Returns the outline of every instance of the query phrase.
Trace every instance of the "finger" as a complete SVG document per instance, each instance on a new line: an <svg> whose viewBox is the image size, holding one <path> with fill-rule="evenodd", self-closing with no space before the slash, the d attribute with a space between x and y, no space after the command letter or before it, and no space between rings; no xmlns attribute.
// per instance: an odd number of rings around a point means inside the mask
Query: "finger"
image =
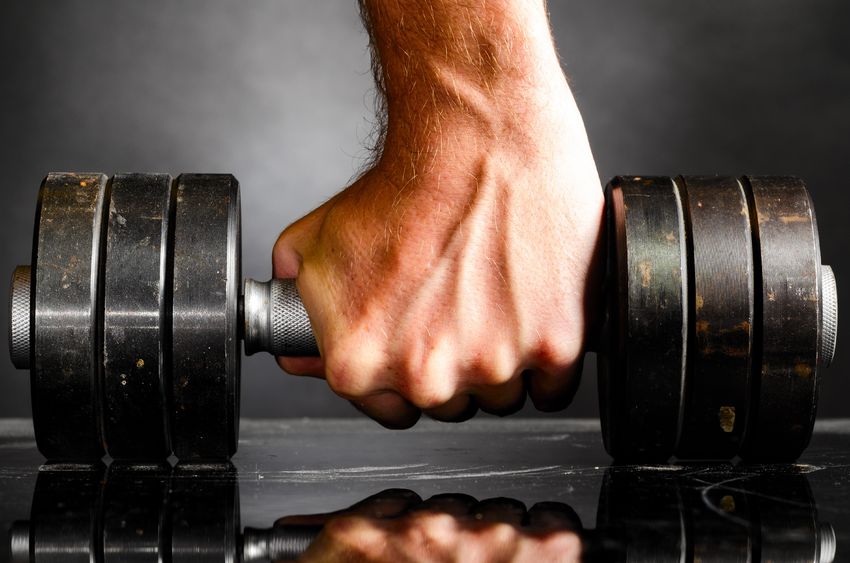
<svg viewBox="0 0 850 563"><path fill-rule="evenodd" d="M324 379L324 360L320 357L276 357L277 362L281 369L292 375L313 377L321 379Z"/></svg>
<svg viewBox="0 0 850 563"><path fill-rule="evenodd" d="M514 499L501 497L483 500L477 504L472 511L473 518L477 521L491 523L506 523L517 527L522 525L525 519L526 513L525 505L521 502Z"/></svg>
<svg viewBox="0 0 850 563"><path fill-rule="evenodd" d="M410 511L410 509L421 504L422 500L418 494L408 489L387 489L358 502L346 511L347 513L375 518L394 518Z"/></svg>
<svg viewBox="0 0 850 563"><path fill-rule="evenodd" d="M444 513L454 517L466 517L477 504L478 501L473 497L463 494L448 493L435 495L431 497L412 510L427 510Z"/></svg>
<svg viewBox="0 0 850 563"><path fill-rule="evenodd" d="M567 368L550 370L538 369L527 370L524 374L528 395L537 410L545 412L553 412L563 410L570 405L578 389L581 377L583 358Z"/></svg>
<svg viewBox="0 0 850 563"><path fill-rule="evenodd" d="M388 391L350 401L356 408L386 428L395 429L404 429L409 428L417 422L421 415L421 411L396 393Z"/></svg>
<svg viewBox="0 0 850 563"><path fill-rule="evenodd" d="M443 422L462 422L470 419L474 417L478 410L478 406L476 402L467 395L458 395L445 404L435 408L423 411L426 415L435 420Z"/></svg>
<svg viewBox="0 0 850 563"><path fill-rule="evenodd" d="M583 529L581 521L576 512L567 504L556 502L539 502L532 507L528 512L527 517L528 526L536 531L545 532L563 530L579 531Z"/></svg>
<svg viewBox="0 0 850 563"><path fill-rule="evenodd" d="M480 388L474 393L476 402L482 411L499 416L505 416L513 414L522 409L525 403L526 395L525 383L522 376L519 375L500 385Z"/></svg>
<svg viewBox="0 0 850 563"><path fill-rule="evenodd" d="M413 507L421 504L421 497L413 491L406 489L387 489L360 501L348 508L327 513L303 515L293 515L280 518L275 522L274 526L289 526L322 525L329 519L343 514L350 515L357 515L372 518L394 518L407 512Z"/></svg>

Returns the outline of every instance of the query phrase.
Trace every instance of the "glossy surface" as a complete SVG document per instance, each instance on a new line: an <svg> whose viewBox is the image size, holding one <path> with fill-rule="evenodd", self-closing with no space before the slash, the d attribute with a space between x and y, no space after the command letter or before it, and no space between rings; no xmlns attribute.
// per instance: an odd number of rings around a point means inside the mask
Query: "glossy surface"
<svg viewBox="0 0 850 563"><path fill-rule="evenodd" d="M825 421L818 424L811 446L797 464L780 466L682 465L610 467L596 422L569 420L478 419L456 426L422 421L412 431L387 431L366 420L243 421L240 447L232 466L113 467L45 467L35 447L29 420L0 420L0 525L5 532L13 527L17 550L52 554L52 560L88 559L87 548L107 549L107 560L150 560L156 550L169 550L172 561L242 560L245 554L259 560L270 551L301 550L329 519L292 516L339 511L359 503L363 531L379 530L395 549L425 556L409 531L426 523L421 500L444 494L424 506L454 523L448 536L465 538L458 548L486 547L489 522L509 523L516 534L502 533L500 542L516 541L517 553L527 553L541 537L561 538L542 547L568 549L582 541L588 559L687 560L691 557L724 560L829 560L829 545L834 531L837 562L850 548L850 421ZM325 536L322 549L340 548ZM10 538L1 553L9 557ZM337 536L347 529L333 526Z"/></svg>

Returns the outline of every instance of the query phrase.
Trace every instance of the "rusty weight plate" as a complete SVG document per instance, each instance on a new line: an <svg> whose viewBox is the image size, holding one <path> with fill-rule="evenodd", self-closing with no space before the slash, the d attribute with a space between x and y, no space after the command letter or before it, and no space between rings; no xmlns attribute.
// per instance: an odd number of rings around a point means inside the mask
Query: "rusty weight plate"
<svg viewBox="0 0 850 563"><path fill-rule="evenodd" d="M760 280L756 288L756 308L754 333L757 349L754 364L753 410L742 454L745 458L780 461L796 459L808 444L813 428L816 410L818 379L818 353L820 340L821 262L817 229L813 207L805 186L800 179L789 177L745 177L743 183L749 194L754 236L758 242L755 263Z"/></svg>
<svg viewBox="0 0 850 563"><path fill-rule="evenodd" d="M749 211L744 190L736 177L688 176L676 179L685 206L688 258L688 284L689 334L687 352L688 360L682 433L676 454L680 458L730 459L737 454L744 437L750 398L752 331L754 309L753 246Z"/></svg>
<svg viewBox="0 0 850 563"><path fill-rule="evenodd" d="M680 430L687 332L687 286L683 208L676 186L669 177L616 177L606 187L608 256L606 332L599 358L600 407L605 448L616 459L666 460L673 454Z"/></svg>

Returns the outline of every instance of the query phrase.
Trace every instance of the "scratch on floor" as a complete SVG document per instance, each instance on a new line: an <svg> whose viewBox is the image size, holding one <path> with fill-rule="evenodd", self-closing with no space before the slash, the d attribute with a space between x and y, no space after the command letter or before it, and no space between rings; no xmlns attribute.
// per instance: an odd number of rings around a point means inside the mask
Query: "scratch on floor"
<svg viewBox="0 0 850 563"><path fill-rule="evenodd" d="M413 464L404 466L365 467L264 471L258 471L255 478L275 482L300 483L333 480L364 480L371 481L382 480L387 481L398 480L413 481L448 480L536 475L534 476L573 474L570 470L560 465L555 465L503 470L495 469L488 465L459 468L432 468L422 471L404 471L408 469L423 469L429 464Z"/></svg>

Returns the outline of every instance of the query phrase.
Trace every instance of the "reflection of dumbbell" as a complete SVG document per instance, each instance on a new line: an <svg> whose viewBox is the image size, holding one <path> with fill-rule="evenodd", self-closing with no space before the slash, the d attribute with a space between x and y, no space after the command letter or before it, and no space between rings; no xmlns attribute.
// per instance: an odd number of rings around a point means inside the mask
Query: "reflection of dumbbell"
<svg viewBox="0 0 850 563"><path fill-rule="evenodd" d="M39 472L28 521L14 522L10 535L12 559L15 563L50 561L74 562L175 561L239 561L240 517L239 492L235 469L228 464L207 466L201 469L176 467L160 464L145 466L114 464L108 469L99 463L87 467L47 463Z"/></svg>
<svg viewBox="0 0 850 563"><path fill-rule="evenodd" d="M241 281L240 209L238 183L229 175L154 175L50 174L40 187L31 264L15 270L11 291L10 346L14 365L31 370L33 417L39 450L49 459L98 460L107 451L115 459L164 459L172 450L180 459L224 459L237 450L240 338L248 354L263 350L282 356L317 354L310 324L292 280ZM603 335L588 339L598 343L602 425L606 449L616 458L726 458L795 459L807 446L813 427L820 370L833 358L837 326L836 287L830 267L822 266L813 205L801 180L785 177L616 177L607 187L607 285Z"/></svg>
<svg viewBox="0 0 850 563"><path fill-rule="evenodd" d="M773 472L761 466L751 473L724 467L688 471L612 467L605 472L599 501L596 530L583 530L577 515L566 505L553 502L527 512L521 501L494 498L480 503L465 495L439 495L441 502L428 505L435 511L452 503L459 526L480 521L484 511L516 514L512 524L533 534L531 511L558 513L564 529L581 534L586 561L807 561L828 563L834 560L836 544L834 529L818 519L817 507L805 474L788 467ZM275 561L296 559L322 530L320 525L277 525L266 529L240 528L238 476L233 466L140 466L113 464L104 480L104 465L98 464L83 470L46 464L39 473L29 521L15 522L10 535L13 563L36 561L216 561ZM400 490L382 492L358 504L399 498ZM455 510L459 504L469 506L466 517ZM424 507L414 502L409 507L415 511Z"/></svg>
<svg viewBox="0 0 850 563"><path fill-rule="evenodd" d="M795 466L756 466L751 468L710 467L682 468L672 473L652 467L644 471L630 467L612 467L607 470L602 485L597 513L597 542L593 545L600 552L589 554L588 561L780 561L830 562L834 560L836 548L835 532L831 525L819 520L815 501L804 470Z"/></svg>

